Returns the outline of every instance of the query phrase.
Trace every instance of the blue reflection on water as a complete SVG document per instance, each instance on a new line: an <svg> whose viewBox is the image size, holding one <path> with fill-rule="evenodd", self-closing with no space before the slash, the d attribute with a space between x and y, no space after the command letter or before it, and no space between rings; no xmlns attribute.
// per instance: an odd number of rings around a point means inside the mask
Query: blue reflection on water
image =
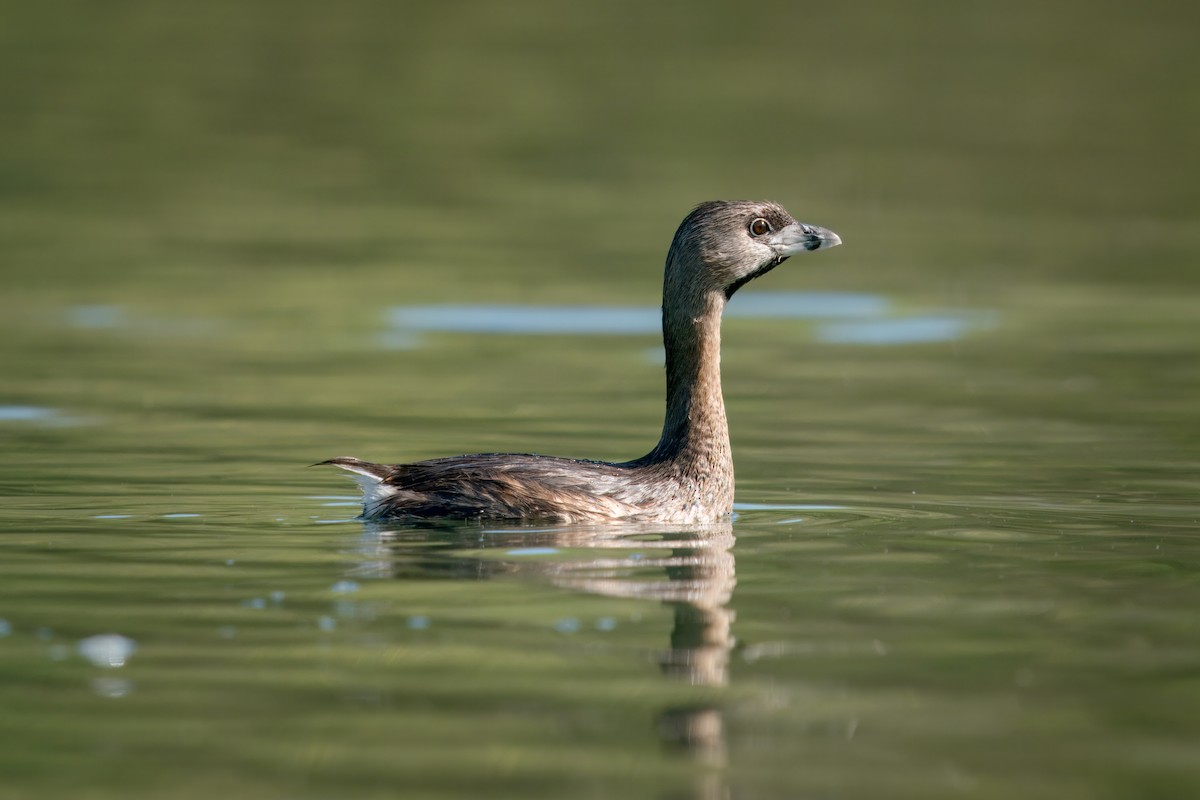
<svg viewBox="0 0 1200 800"><path fill-rule="evenodd" d="M69 308L67 314L69 323L74 327L84 329L110 329L120 327L126 324L126 317L124 311L120 306L112 305L80 305Z"/></svg>
<svg viewBox="0 0 1200 800"><path fill-rule="evenodd" d="M942 314L937 315L884 319L826 322L817 326L817 338L824 342L838 344L892 345L951 341L961 338L972 329L985 326L988 321L987 315Z"/></svg>
<svg viewBox="0 0 1200 800"><path fill-rule="evenodd" d="M890 303L886 298L875 294L847 292L791 292L757 293L751 292L738 295L735 301L731 302L723 315L727 318L835 319L842 318L877 317L889 313Z"/></svg>
<svg viewBox="0 0 1200 800"><path fill-rule="evenodd" d="M403 331L439 331L543 335L547 334L628 335L656 333L660 330L660 320L656 309L632 307L607 307L448 305L442 306L394 308L389 314L389 322L393 328Z"/></svg>
<svg viewBox="0 0 1200 800"><path fill-rule="evenodd" d="M526 548L519 548L508 550L506 554L510 556L539 556L554 555L560 552L558 548L550 547L530 547Z"/></svg>
<svg viewBox="0 0 1200 800"><path fill-rule="evenodd" d="M65 415L57 409L39 406L25 405L0 405L0 423L26 423L58 427L83 425L95 422L94 418L84 418Z"/></svg>
<svg viewBox="0 0 1200 800"><path fill-rule="evenodd" d="M189 318L176 315L155 317L117 305L103 304L83 304L68 307L65 311L65 321L68 327L90 331L117 331L156 338L209 336L218 328L219 320Z"/></svg>
<svg viewBox="0 0 1200 800"><path fill-rule="evenodd" d="M58 412L53 409L35 406L11 405L0 405L0 421L9 422L50 422L58 418Z"/></svg>
<svg viewBox="0 0 1200 800"><path fill-rule="evenodd" d="M816 337L823 342L844 344L893 345L955 340L992 321L989 314L951 312L923 315L901 315L894 311L886 298L874 294L843 292L800 292L748 293L739 296L724 313L730 319L799 319L817 322ZM385 347L403 349L419 346L422 332L493 333L513 335L653 335L661 331L660 313L657 307L598 306L441 305L392 308L387 315L388 328L380 340Z"/></svg>

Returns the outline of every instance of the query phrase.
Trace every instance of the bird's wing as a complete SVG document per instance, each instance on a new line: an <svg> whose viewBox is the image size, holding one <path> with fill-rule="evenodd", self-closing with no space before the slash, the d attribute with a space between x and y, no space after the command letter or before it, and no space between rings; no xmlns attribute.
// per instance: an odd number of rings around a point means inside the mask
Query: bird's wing
<svg viewBox="0 0 1200 800"><path fill-rule="evenodd" d="M635 516L641 509L615 496L628 479L627 470L613 464L522 454L478 454L395 465L380 485L387 493L378 500L375 516L538 518L573 521Z"/></svg>

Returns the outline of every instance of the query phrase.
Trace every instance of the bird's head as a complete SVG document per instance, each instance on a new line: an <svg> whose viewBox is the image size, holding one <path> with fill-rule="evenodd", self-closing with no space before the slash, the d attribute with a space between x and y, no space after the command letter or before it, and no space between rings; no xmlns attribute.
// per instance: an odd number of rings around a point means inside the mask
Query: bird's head
<svg viewBox="0 0 1200 800"><path fill-rule="evenodd" d="M721 292L727 298L747 282L766 273L790 257L800 253L833 247L841 243L840 237L828 229L796 221L780 204L767 201L711 201L700 204L683 220L674 237L668 257L667 282L675 281L705 292Z"/></svg>

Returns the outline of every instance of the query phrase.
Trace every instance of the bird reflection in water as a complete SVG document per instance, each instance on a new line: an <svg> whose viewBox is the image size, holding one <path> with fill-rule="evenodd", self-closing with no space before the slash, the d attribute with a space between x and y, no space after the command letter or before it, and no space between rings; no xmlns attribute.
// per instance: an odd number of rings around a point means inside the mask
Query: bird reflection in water
<svg viewBox="0 0 1200 800"><path fill-rule="evenodd" d="M363 565L364 570L402 578L484 579L502 576L530 576L565 589L618 598L658 601L674 609L668 647L657 656L665 677L698 686L722 687L728 684L734 613L728 606L736 583L732 522L679 526L631 523L537 528L489 526L451 521L427 521L417 526L368 523L368 533L381 549L371 548L380 559ZM664 708L654 720L665 745L686 753L708 768L699 778L696 797L724 797L727 791L719 771L727 761L724 716L718 704ZM581 554L575 559L546 561L468 556L463 551L515 548L527 553L540 547Z"/></svg>

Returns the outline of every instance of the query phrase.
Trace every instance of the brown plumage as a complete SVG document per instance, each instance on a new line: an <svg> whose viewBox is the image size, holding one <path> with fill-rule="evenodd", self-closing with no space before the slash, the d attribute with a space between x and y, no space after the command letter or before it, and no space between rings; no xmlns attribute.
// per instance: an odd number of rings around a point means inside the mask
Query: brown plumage
<svg viewBox="0 0 1200 800"><path fill-rule="evenodd" d="M737 289L798 253L836 246L841 239L829 230L795 221L782 206L771 202L717 201L700 204L680 224L667 255L663 295L663 333L666 356L666 412L661 438L653 450L639 459L617 463L568 459L527 454L475 454L385 466L343 456L325 462L353 472L364 491L364 518L436 517L550 520L564 522L636 519L676 523L712 522L728 516L733 509L734 473L720 379L720 324L723 307Z"/></svg>

